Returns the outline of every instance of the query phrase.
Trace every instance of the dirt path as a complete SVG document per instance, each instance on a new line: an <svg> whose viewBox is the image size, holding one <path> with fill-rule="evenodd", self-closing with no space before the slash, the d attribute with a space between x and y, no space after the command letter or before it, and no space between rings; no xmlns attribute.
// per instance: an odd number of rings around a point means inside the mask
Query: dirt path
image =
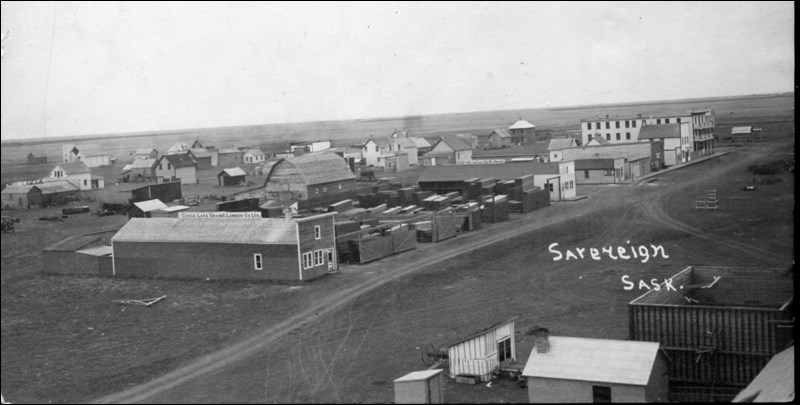
<svg viewBox="0 0 800 405"><path fill-rule="evenodd" d="M633 201L622 205L631 208L624 217L604 219L609 225L602 234L593 236L593 240L603 240L615 234L635 232L637 224L651 219L663 226L756 255L767 253L735 241L708 235L690 226L674 220L665 213L665 202L669 196L693 186L709 176L723 175L727 171L744 166L763 155L764 151L743 157L730 156L717 162L698 163L710 169L703 174L687 180L680 178L681 170L673 173L665 173L665 178L678 178L683 180L655 187L643 186L602 187L588 199L570 203L558 203L548 208L478 232L463 234L453 240L433 245L424 245L416 251L388 258L358 268L363 272L374 272L372 277L356 285L319 297L317 304L301 311L287 319L229 347L206 355L189 364L146 383L94 401L101 403L165 401L186 399L177 388L199 380L211 373L218 374L261 353L272 349L276 342L291 337L294 331L311 325L328 322L328 316L344 313L346 329L332 353L322 348L329 341L324 334L316 335L317 344L312 347L292 346L293 357L308 357L318 360L314 363L321 366L312 371L304 368L302 361L296 361L289 372L296 379L313 379L317 381L310 391L313 395L324 385L331 393L331 401L341 401L333 379L337 375L346 375L352 371L353 362L349 361L343 369L337 357L345 345L360 351L370 331L375 328L398 328L397 333L402 334L402 327L393 322L388 325L375 326L380 311L365 318L366 311L354 311L354 302L380 287L408 275L496 243L507 241L538 229L595 213L623 201ZM548 283L536 286L537 293L547 296L567 314L573 314L585 303L580 300L570 301L559 298ZM290 395L291 401L302 401L308 393L300 392L300 385L295 385ZM268 362L263 371L268 385L272 371ZM353 334L353 327L366 324L366 329ZM424 316L414 322L425 322L424 314L416 314Z"/></svg>

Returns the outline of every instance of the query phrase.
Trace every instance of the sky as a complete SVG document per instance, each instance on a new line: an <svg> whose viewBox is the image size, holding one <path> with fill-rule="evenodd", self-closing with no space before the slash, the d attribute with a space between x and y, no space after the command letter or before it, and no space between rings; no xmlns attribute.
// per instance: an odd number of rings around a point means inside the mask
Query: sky
<svg viewBox="0 0 800 405"><path fill-rule="evenodd" d="M2 140L277 123L547 107L771 93L794 91L794 2L509 2L174 2L2 2L0 31L4 34L2 64Z"/></svg>

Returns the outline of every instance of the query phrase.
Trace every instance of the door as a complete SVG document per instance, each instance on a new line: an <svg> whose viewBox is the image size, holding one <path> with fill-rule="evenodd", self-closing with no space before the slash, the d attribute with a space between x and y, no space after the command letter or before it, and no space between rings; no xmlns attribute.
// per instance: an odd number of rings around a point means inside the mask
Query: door
<svg viewBox="0 0 800 405"><path fill-rule="evenodd" d="M328 270L336 270L337 267L336 264L334 249L333 248L329 248L328 247L327 252Z"/></svg>

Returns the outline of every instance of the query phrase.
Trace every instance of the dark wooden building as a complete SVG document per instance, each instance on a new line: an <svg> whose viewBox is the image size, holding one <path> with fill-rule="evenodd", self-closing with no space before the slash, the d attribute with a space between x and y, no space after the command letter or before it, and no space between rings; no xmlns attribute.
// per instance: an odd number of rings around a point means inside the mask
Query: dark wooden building
<svg viewBox="0 0 800 405"><path fill-rule="evenodd" d="M793 282L784 269L711 267L690 266L671 278L671 289L665 282L658 291L654 289L629 303L629 340L659 342L671 360L669 369L671 400L679 402L702 401L730 401L742 389L747 386L774 355L787 347L792 338L793 312Z"/></svg>
<svg viewBox="0 0 800 405"><path fill-rule="evenodd" d="M285 281L306 281L321 277L338 267L334 229L334 213L330 213L304 218L169 218L131 219L111 240L112 244L115 276L132 277L161 277L215 279L243 279Z"/></svg>
<svg viewBox="0 0 800 405"><path fill-rule="evenodd" d="M219 186L234 186L242 184L246 182L246 172L238 167L233 168L228 168L224 169L217 175L219 183Z"/></svg>
<svg viewBox="0 0 800 405"><path fill-rule="evenodd" d="M48 163L47 162L47 157L45 156L37 156L30 152L27 156L27 163L32 164Z"/></svg>
<svg viewBox="0 0 800 405"><path fill-rule="evenodd" d="M275 200L287 205L297 201L299 209L309 209L317 207L326 207L331 204L347 199L356 199L356 183L354 175L343 158L335 153L309 153L299 156L282 159L274 164L267 175L264 187L266 200Z"/></svg>
<svg viewBox="0 0 800 405"><path fill-rule="evenodd" d="M182 198L182 190L180 181L174 181L148 185L135 189L131 191L131 203L156 199L166 202L172 202Z"/></svg>
<svg viewBox="0 0 800 405"><path fill-rule="evenodd" d="M73 236L45 248L42 253L42 272L52 274L73 274L112 275L112 251L109 245L110 239L116 231L102 231L95 233Z"/></svg>

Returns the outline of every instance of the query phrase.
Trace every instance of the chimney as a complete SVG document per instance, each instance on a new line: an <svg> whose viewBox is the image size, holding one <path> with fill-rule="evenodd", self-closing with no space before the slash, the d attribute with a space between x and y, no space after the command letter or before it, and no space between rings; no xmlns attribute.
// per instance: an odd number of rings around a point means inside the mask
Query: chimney
<svg viewBox="0 0 800 405"><path fill-rule="evenodd" d="M607 113L605 116L606 119L609 119L609 115Z"/></svg>
<svg viewBox="0 0 800 405"><path fill-rule="evenodd" d="M641 113L638 113L637 116L637 118L641 118Z"/></svg>
<svg viewBox="0 0 800 405"><path fill-rule="evenodd" d="M534 347L537 353L547 353L550 347L549 340L549 330L545 328L539 327L534 327L534 329L531 333L534 338Z"/></svg>

